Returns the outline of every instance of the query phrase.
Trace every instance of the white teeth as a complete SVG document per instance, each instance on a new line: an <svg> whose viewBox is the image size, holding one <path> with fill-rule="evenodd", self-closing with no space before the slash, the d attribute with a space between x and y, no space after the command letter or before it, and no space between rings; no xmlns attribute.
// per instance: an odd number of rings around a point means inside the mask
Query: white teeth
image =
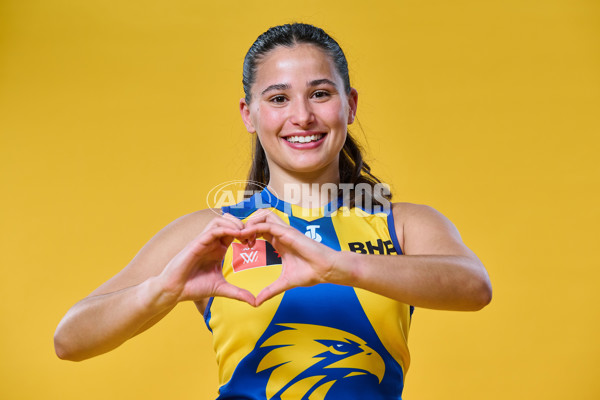
<svg viewBox="0 0 600 400"><path fill-rule="evenodd" d="M292 136L284 138L289 142L292 143L306 143L316 141L321 139L324 135L322 134L316 134L318 135L302 136Z"/></svg>

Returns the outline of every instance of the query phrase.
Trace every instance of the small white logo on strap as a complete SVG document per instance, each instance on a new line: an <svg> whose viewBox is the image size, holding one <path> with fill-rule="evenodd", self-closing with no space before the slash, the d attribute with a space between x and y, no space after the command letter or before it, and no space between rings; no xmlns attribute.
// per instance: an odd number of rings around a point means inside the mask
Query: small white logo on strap
<svg viewBox="0 0 600 400"><path fill-rule="evenodd" d="M305 234L308 237L318 242L321 242L322 238L320 234L316 232L316 228L320 228L320 225L308 225L306 228L307 230Z"/></svg>

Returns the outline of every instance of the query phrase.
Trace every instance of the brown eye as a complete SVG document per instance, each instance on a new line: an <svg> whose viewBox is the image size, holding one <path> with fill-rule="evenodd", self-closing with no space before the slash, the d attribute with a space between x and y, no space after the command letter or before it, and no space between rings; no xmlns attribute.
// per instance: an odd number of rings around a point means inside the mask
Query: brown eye
<svg viewBox="0 0 600 400"><path fill-rule="evenodd" d="M326 91L320 90L313 93L313 97L317 99L322 99L328 97L329 97L329 93Z"/></svg>
<svg viewBox="0 0 600 400"><path fill-rule="evenodd" d="M285 102L286 100L285 96L282 95L278 95L271 98L270 101L277 104L281 104Z"/></svg>

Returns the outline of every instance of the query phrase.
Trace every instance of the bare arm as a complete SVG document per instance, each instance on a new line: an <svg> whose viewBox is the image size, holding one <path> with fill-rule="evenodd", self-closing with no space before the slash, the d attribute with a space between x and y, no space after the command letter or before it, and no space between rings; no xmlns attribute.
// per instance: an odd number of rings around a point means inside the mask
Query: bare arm
<svg viewBox="0 0 600 400"><path fill-rule="evenodd" d="M209 210L204 210L183 217L171 223L150 240L124 269L70 309L58 325L54 338L56 354L62 359L81 360L109 351L158 322L179 302L189 300L200 302L213 295L223 295L254 303L254 297L249 293L226 283L220 271L220 261L234 236L238 236L243 225L237 219L218 216Z"/></svg>
<svg viewBox="0 0 600 400"><path fill-rule="evenodd" d="M130 338L142 332L163 318L175 305L169 302L161 301L159 288L152 284L153 278L151 277L139 284L113 292L86 297L71 308L60 322L54 335L55 353L62 359L76 361L80 361L112 350Z"/></svg>
<svg viewBox="0 0 600 400"><path fill-rule="evenodd" d="M395 204L393 208L398 238L403 242L402 248L405 255L401 257L392 256L364 255L346 252L342 253L339 260L340 268L346 272L340 275L344 284L351 284L415 306L436 309L459 310L479 310L491 301L491 284L485 268L475 254L463 243L457 230L451 222L441 214L430 207L411 204Z"/></svg>
<svg viewBox="0 0 600 400"><path fill-rule="evenodd" d="M359 287L414 306L450 310L478 310L491 301L491 286L486 270L474 253L465 246L453 224L441 214L429 207L410 204L395 204L393 210L396 223L396 233L403 246L404 256L358 254L350 252L337 252L308 238L270 214L261 219L256 219L246 228L269 240L282 256L283 268L280 278L257 295L257 305L289 288L327 282Z"/></svg>

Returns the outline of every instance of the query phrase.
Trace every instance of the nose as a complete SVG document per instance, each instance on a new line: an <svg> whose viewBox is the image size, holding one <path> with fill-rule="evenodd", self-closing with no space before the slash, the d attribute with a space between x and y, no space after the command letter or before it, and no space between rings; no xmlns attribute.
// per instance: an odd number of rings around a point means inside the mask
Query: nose
<svg viewBox="0 0 600 400"><path fill-rule="evenodd" d="M290 108L290 121L295 125L302 127L307 127L314 122L314 114L310 102L306 99L298 99L293 101Z"/></svg>

